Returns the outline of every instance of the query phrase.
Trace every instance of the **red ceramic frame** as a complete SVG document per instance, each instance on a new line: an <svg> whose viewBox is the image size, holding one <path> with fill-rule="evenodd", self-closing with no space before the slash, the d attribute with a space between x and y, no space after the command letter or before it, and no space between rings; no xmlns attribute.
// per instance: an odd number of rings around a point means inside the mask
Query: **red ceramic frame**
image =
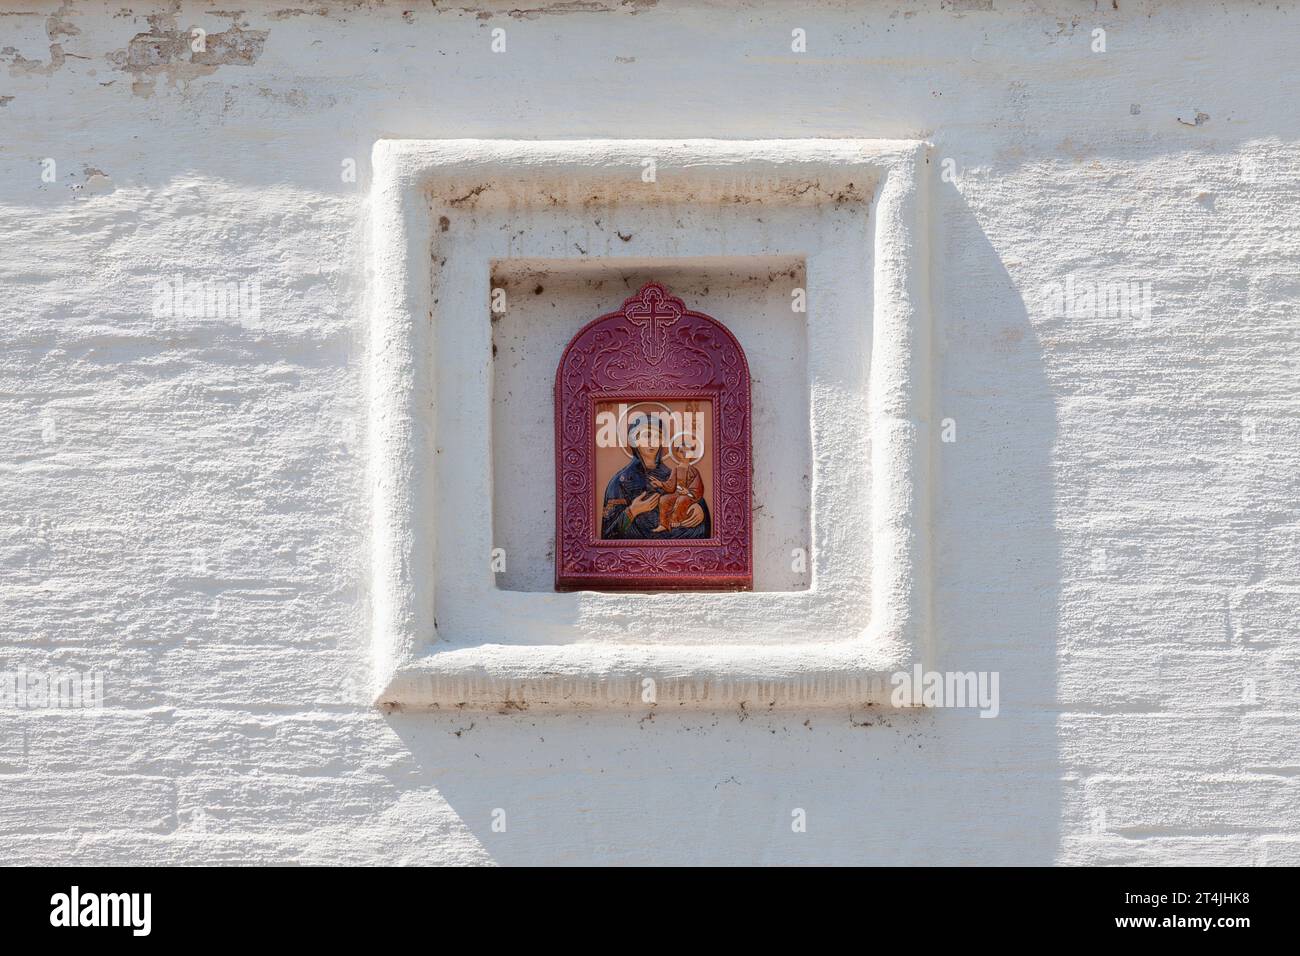
<svg viewBox="0 0 1300 956"><path fill-rule="evenodd" d="M556 590L752 590L751 433L750 374L743 350L728 329L710 316L690 310L659 283L650 282L625 301L620 309L591 321L568 343L557 369L555 388L556 456ZM710 401L714 454L710 509L712 537L705 539L602 540L596 517L595 405L608 402Z"/></svg>

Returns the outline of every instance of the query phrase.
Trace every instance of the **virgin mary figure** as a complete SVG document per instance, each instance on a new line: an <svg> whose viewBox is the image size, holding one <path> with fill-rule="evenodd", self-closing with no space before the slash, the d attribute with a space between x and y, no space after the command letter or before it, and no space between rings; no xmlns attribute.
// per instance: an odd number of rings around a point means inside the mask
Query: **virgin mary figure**
<svg viewBox="0 0 1300 956"><path fill-rule="evenodd" d="M658 510L660 493L649 481L650 476L664 481L673 473L664 460L663 426L654 416L642 413L629 419L627 439L631 454L630 462L610 479L604 493L602 513L602 539L706 539L711 537L711 517L707 503L703 497L689 507L683 520L677 526L665 531L655 531L661 525Z"/></svg>

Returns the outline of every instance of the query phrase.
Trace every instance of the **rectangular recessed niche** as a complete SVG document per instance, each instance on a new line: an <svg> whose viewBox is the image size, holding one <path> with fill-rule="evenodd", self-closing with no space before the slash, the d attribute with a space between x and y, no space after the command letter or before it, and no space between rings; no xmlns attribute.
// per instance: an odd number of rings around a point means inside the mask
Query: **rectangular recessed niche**
<svg viewBox="0 0 1300 956"><path fill-rule="evenodd" d="M369 368L372 646L378 703L385 707L505 707L850 705L889 701L889 674L926 661L930 629L930 377L928 147L918 142L858 140L684 141L395 141L378 141L373 154ZM550 590L554 489L551 385L562 346L582 324L614 308L647 279L654 279L733 330L756 367L753 374L757 589L743 592L619 593ZM804 577L782 570L775 556L801 537L809 543ZM508 310L495 324L490 309L494 280L507 288ZM785 314L794 281L803 282L808 312ZM528 489L538 512L505 495L508 485ZM536 469L520 444L535 441L544 452ZM496 547L507 551L507 571L492 570ZM642 179L645 157L655 158L655 181Z"/></svg>
<svg viewBox="0 0 1300 956"><path fill-rule="evenodd" d="M809 588L811 446L807 352L807 312L792 309L793 290L807 288L803 257L756 256L692 259L499 260L492 264L490 286L505 291L504 311L492 314L492 503L494 547L500 548L506 569L495 576L497 588L510 591L551 592L554 586L554 425L553 390L556 365L568 340L588 322L616 308L647 281L659 281L688 305L723 322L745 349L752 380L754 591L800 591Z"/></svg>

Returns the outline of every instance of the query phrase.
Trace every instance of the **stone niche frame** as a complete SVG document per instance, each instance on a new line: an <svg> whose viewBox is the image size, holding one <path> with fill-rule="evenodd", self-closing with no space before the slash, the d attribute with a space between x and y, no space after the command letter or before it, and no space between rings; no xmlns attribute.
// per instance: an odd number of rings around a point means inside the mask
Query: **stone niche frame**
<svg viewBox="0 0 1300 956"><path fill-rule="evenodd" d="M658 282L647 283L618 308L589 322L567 344L556 370L554 395L556 483L555 583L556 591L749 590L753 588L751 394L751 377L744 351L730 331L713 317L694 311ZM598 402L665 402L695 398L709 403L713 485L705 494L713 531L706 541L601 540L601 515L591 513L603 486L597 479L595 414ZM671 319L670 331L655 332L654 318ZM652 317L637 321L637 311Z"/></svg>
<svg viewBox="0 0 1300 956"><path fill-rule="evenodd" d="M841 140L696 140L380 140L374 147L371 201L369 385L372 653L378 705L384 708L538 708L682 706L845 706L890 702L890 675L931 659L931 330L929 280L929 154L921 141ZM492 362L489 305L491 263L505 259L698 258L718 256L805 256L812 449L810 586L802 591L662 594L508 591L497 587L491 570L492 526L490 444ZM588 221L638 216L637 246L573 242L578 212ZM794 247L769 221L782 209L815 226L852 213L856 228ZM665 207L707 209L720 220L753 222L752 227L677 231L653 213Z"/></svg>

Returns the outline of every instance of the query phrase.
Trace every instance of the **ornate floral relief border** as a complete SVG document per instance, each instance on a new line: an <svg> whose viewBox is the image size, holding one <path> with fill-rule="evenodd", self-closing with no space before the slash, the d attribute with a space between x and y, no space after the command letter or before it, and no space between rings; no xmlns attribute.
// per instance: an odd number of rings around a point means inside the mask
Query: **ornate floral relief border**
<svg viewBox="0 0 1300 956"><path fill-rule="evenodd" d="M649 283L615 311L599 317L580 330L567 347L557 371L556 461L561 499L556 516L557 586L643 590L656 587L695 588L751 586L752 581L750 395L750 375L742 347L720 321L689 309L659 283ZM595 495L593 399L621 395L648 401L665 398L671 389L687 389L676 397L691 397L706 387L712 397L717 466L713 499L715 534L712 540L671 545L651 542L597 542L590 507ZM653 338L650 326L637 333L632 310L642 307L644 298L663 303L674 318L667 334Z"/></svg>

